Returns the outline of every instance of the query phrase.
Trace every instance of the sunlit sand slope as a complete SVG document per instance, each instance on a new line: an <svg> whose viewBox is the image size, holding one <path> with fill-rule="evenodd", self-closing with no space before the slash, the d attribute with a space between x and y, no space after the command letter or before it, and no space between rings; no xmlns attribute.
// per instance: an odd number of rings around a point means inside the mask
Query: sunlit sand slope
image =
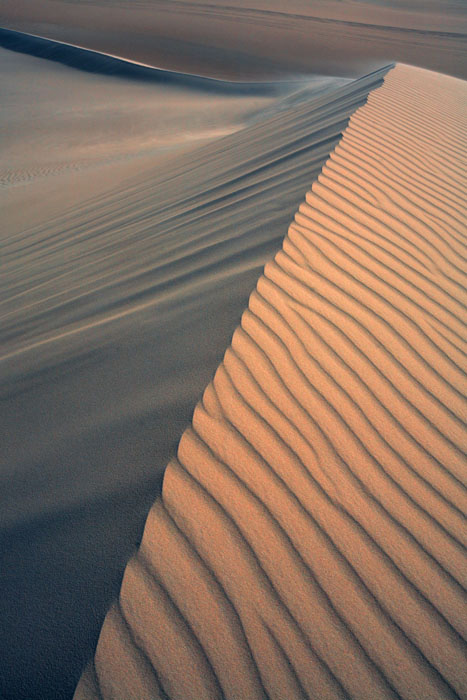
<svg viewBox="0 0 467 700"><path fill-rule="evenodd" d="M150 512L140 550L127 567L119 599L105 620L94 662L79 685L75 698L174 699L410 698L414 700L466 697L465 650L464 549L465 476L463 418L465 311L463 291L465 134L462 122L466 83L399 64L351 119L345 134L296 216L275 260L267 264L213 382L208 386L164 478L163 495Z"/></svg>
<svg viewBox="0 0 467 700"><path fill-rule="evenodd" d="M33 228L9 228L2 205L0 270L0 404L3 411L0 463L0 697L55 700L73 692L86 660L91 656L108 607L119 591L123 569L140 538L150 506L159 492L163 472L190 420L194 407L219 364L264 265L277 252L296 209L339 140L351 114L365 103L369 91L380 85L386 69L356 81L316 77L308 80L303 90L273 101L248 117L248 127L189 151L168 154L164 162L155 151L131 160L83 170L79 175L55 174L17 187L7 188L8 192L35 191L47 216L37 220L23 199L20 207ZM122 83L120 97L114 77L93 75L21 54L10 54L28 70L35 61L35 110L47 115L47 98L66 82L71 85L73 109L63 115L52 98L58 117L47 117L47 142L26 131L23 140L36 143L39 163L62 114L66 120L60 138L68 155L74 143L66 138L79 132L66 117L78 114L80 97L87 113L100 103L95 92L109 96L106 113L92 119L96 130L88 132L102 144L113 122L111 102L139 141L142 88ZM212 119L231 124L238 98L179 96L164 90L156 95L151 90L145 133L163 141L169 128L175 138L195 132ZM127 128L115 130L114 153L126 144ZM95 183L94 199L86 201L81 189L84 177L89 193ZM52 205L43 193L54 189ZM0 112L8 121L11 104ZM102 148L104 158L113 149Z"/></svg>

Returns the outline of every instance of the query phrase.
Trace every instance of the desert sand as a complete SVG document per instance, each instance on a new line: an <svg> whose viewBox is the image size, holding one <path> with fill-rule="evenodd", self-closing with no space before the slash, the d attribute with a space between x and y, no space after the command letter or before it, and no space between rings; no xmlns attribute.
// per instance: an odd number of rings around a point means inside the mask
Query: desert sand
<svg viewBox="0 0 467 700"><path fill-rule="evenodd" d="M351 114L363 104L369 91L381 83L385 70L358 81L316 76L245 90L237 85L202 92L198 81L170 84L89 71L29 54L4 51L2 78L10 107L1 111L9 156L3 162L1 288L0 310L2 329L0 383L2 403L0 621L0 689L7 698L69 698L93 649L107 608L119 590L123 569L138 541L151 503L159 492L162 473L192 415L193 408L218 365L265 262L277 252L294 212L339 138ZM197 136L209 128L213 132L200 148ZM80 140L87 145L87 159L80 158ZM158 124L168 140L167 148L158 134ZM220 127L234 132L219 139ZM30 113L30 96L34 96L34 112ZM159 141L149 149L149 138Z"/></svg>
<svg viewBox="0 0 467 700"><path fill-rule="evenodd" d="M399 63L356 112L297 213L279 252L265 267L225 356L194 412L194 417L164 475L162 494L150 511L140 548L126 568L119 598L106 617L94 660L79 684L74 699L217 698L403 698L436 700L467 697L465 587L466 580L465 399L465 172L466 82Z"/></svg>
<svg viewBox="0 0 467 700"><path fill-rule="evenodd" d="M164 68L234 79L295 73L358 76L396 60L467 78L467 23L464 0L286 0L212 0L206 3L195 0L40 0L3 0L1 10L1 26L64 41Z"/></svg>
<svg viewBox="0 0 467 700"><path fill-rule="evenodd" d="M346 79L315 76L262 83L234 83L148 68L71 46L7 30L0 29L1 89L3 101L0 123L2 134L2 162L0 166L0 200L4 230L9 236L61 215L72 207L106 192L118 190L133 175L141 177L146 169L163 171L163 161L175 154L187 153L200 145L234 132L263 117L286 98L303 100L323 87L345 84Z"/></svg>
<svg viewBox="0 0 467 700"><path fill-rule="evenodd" d="M401 64L389 72L395 61L466 79L467 19L464 0L210 0L2 0L0 7L0 407L0 699L7 700L71 700L82 671L99 648L76 696L120 698L203 697L462 697L466 694L459 656L465 613L460 607L465 503L463 450L464 338L465 132L466 82ZM147 519L145 541L127 569L119 602L104 617L120 591L126 565L139 546Z"/></svg>

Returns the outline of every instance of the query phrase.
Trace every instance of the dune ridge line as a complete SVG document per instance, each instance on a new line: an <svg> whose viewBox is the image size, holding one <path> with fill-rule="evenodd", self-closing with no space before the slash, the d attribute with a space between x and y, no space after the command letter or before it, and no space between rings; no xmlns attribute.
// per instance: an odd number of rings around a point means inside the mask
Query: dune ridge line
<svg viewBox="0 0 467 700"><path fill-rule="evenodd" d="M79 682L74 700L97 698L199 700L210 699L397 698L437 700L467 698L465 589L466 580L465 387L466 356L465 231L467 82L399 63L350 119L348 127L298 211L279 252L264 269L221 364L203 396L165 474L162 497L150 511L139 551L127 565L119 598L106 617L94 659Z"/></svg>
<svg viewBox="0 0 467 700"><path fill-rule="evenodd" d="M280 94L289 83L300 85L306 81L306 76L298 75L290 80L284 78L267 81L246 81L224 80L215 77L171 70L110 53L99 51L81 45L50 38L37 34L0 27L0 46L9 50L27 54L77 68L85 71L127 77L135 80L173 84L197 90L242 94L257 93L268 95Z"/></svg>

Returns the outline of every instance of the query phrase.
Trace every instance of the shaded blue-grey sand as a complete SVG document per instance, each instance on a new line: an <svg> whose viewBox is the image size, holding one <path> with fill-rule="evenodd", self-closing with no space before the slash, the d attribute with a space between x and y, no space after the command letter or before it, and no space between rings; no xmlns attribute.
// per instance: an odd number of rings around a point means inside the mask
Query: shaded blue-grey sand
<svg viewBox="0 0 467 700"><path fill-rule="evenodd" d="M160 487L163 470L191 416L195 402L217 366L264 263L276 252L296 207L339 138L351 114L382 79L384 70L340 87L321 85L316 98L311 90L305 102L295 96L269 109L267 118L225 138L178 157L116 191L83 203L56 220L12 236L3 245L2 297L4 308L0 393L2 405L1 534L0 599L1 655L0 687L3 698L69 698L86 659L90 657L107 607L118 590L124 565L139 540L147 511Z"/></svg>

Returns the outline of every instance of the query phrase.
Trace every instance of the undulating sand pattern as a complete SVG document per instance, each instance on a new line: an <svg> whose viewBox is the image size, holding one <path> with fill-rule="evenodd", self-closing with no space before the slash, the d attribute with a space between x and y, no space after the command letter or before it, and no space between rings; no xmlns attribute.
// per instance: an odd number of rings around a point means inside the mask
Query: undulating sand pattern
<svg viewBox="0 0 467 700"><path fill-rule="evenodd" d="M119 600L106 617L94 661L81 680L74 698L203 700L208 698L253 699L337 698L434 700L467 697L465 597L465 443L465 302L464 287L466 82L398 64L356 113L293 221L280 251L265 268L222 363L194 413L192 426L183 434L177 456L166 469L162 495L149 514L141 547L126 569Z"/></svg>
<svg viewBox="0 0 467 700"><path fill-rule="evenodd" d="M0 255L0 402L3 428L0 447L0 697L30 700L70 700L86 660L91 657L108 607L119 592L123 570L140 539L149 508L160 492L163 472L192 416L193 409L220 362L264 265L279 249L293 215L341 137L351 115L364 104L370 91L381 85L386 68L356 81L311 76L298 92L287 82L285 95L273 99L234 134L164 156L144 151L143 157L83 170L80 175L52 177L5 189L2 210L2 247ZM97 109L96 84L103 95L108 86L116 115L134 114L137 133L142 94L121 79L111 87L112 76L89 75L53 62L2 50L0 64L22 74L21 86L34 81L33 101L50 138L40 139L27 129L15 139L19 156L36 142L38 150L29 149L30 162L40 162L59 120L46 120L47 103L56 105L60 85L70 84L75 113ZM154 114L145 122L156 138L174 116L174 135L190 132L214 117L231 124L237 98L230 96L224 110L222 97L198 97L199 105L182 93L179 114L168 87L151 95L152 105L161 102L162 120ZM92 121L92 136L99 144L113 123L112 111ZM116 133L115 149L122 149L129 133L123 122ZM68 121L70 128L60 132L65 151L70 155L68 136L81 133ZM25 96L17 110L35 127ZM2 123L15 120L10 101L1 112ZM18 203L16 222L8 219Z"/></svg>

